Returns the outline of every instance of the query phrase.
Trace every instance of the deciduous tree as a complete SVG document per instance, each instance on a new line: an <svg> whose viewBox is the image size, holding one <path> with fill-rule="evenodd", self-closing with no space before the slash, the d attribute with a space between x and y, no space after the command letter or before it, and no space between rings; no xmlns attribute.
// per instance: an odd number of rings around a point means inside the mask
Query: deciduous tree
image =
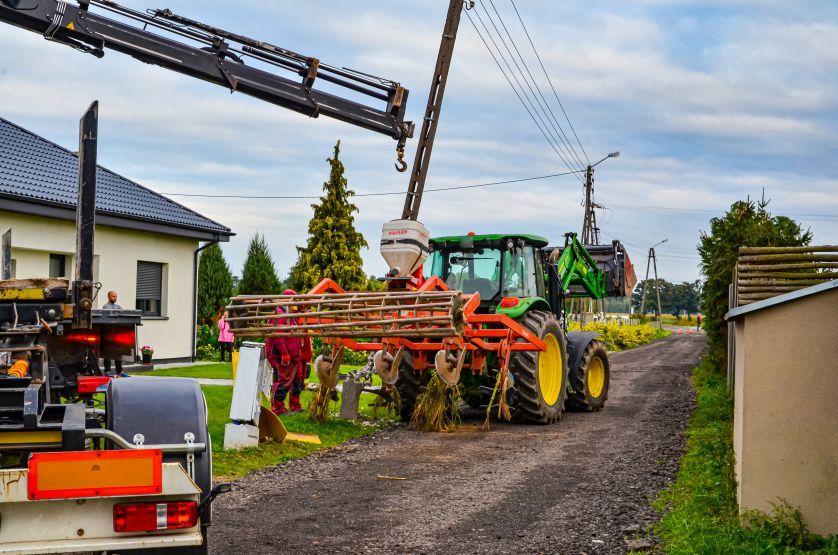
<svg viewBox="0 0 838 555"><path fill-rule="evenodd" d="M738 249L743 246L759 247L768 246L804 246L809 244L812 238L811 231L803 231L802 227L790 218L782 216L772 216L766 209L768 201L755 202L747 200L734 203L728 212L721 217L711 219L709 232L702 232L698 249L701 259L701 269L706 278L702 293L702 310L705 316L703 325L707 333L709 355L716 368L725 369L727 349L727 328L724 316L729 309L728 296L728 286L732 283L734 270L738 257Z"/></svg>

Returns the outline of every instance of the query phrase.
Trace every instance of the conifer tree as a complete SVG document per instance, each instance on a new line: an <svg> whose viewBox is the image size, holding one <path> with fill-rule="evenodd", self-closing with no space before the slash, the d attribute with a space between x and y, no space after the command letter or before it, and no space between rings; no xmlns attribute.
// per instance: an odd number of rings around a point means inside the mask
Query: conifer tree
<svg viewBox="0 0 838 555"><path fill-rule="evenodd" d="M250 241L248 252L244 265L238 293L243 295L276 294L282 293L275 269L274 263L263 235L256 233Z"/></svg>
<svg viewBox="0 0 838 555"><path fill-rule="evenodd" d="M233 279L228 265L219 244L215 243L201 251L198 272L197 317L199 322L208 322L216 316L221 307L225 307L233 293Z"/></svg>
<svg viewBox="0 0 838 555"><path fill-rule="evenodd" d="M344 165L339 159L340 141L334 146L334 156L327 159L330 166L330 177L323 185L324 193L317 204L312 204L314 213L309 223L307 246L298 248L299 258L292 268L289 279L291 283L298 292L304 292L309 290L324 278L330 278L347 290L364 290L367 285L367 277L363 271L360 250L368 246L362 234L355 229L353 213L359 210L350 200L355 193L348 186L347 180L344 175Z"/></svg>

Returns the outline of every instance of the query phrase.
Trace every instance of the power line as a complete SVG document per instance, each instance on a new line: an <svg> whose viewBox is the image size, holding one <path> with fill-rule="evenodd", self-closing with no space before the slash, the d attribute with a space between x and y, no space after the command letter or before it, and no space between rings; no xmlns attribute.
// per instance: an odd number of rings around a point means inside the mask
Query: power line
<svg viewBox="0 0 838 555"><path fill-rule="evenodd" d="M531 46L547 79L563 113L579 145L589 164L590 164L590 160L577 134L559 97L550 77L534 44L526 26L518 10L514 0L510 0L510 1L523 28Z"/></svg>
<svg viewBox="0 0 838 555"><path fill-rule="evenodd" d="M424 192L436 192L478 188L517 183L539 180L569 175L573 175L580 172L581 170L572 171L538 176L486 183L467 185L436 188L425 189ZM167 196L211 198L254 199L317 199L321 198L320 196L302 195L281 195L277 196L271 195L223 195L180 193L160 193ZM369 197L399 195L403 195L405 191L388 191L390 192L366 193L358 193L353 196L357 197Z"/></svg>
<svg viewBox="0 0 838 555"><path fill-rule="evenodd" d="M565 133L555 114L546 99L528 66L516 43L502 17L495 5L493 0L489 0L492 7L511 44L522 63L531 82L535 89L531 86L515 60L515 57L510 50L488 11L484 6L487 15L510 56L524 79L537 102L536 90L542 101L544 106L539 102L539 106L555 131L567 151L570 152L580 168L584 168L586 164L583 162ZM550 115L547 115L548 110Z"/></svg>
<svg viewBox="0 0 838 555"><path fill-rule="evenodd" d="M577 173L572 166L565 158L539 123L532 111L527 105L510 78L507 74L497 57L478 28L470 14L470 10L465 12L469 21L480 39L495 62L504 77L521 103L524 108L547 141L568 169ZM492 38L485 24L480 17L479 13L475 12L486 32ZM583 181L577 174L576 177L582 184ZM499 55L501 54L498 48Z"/></svg>

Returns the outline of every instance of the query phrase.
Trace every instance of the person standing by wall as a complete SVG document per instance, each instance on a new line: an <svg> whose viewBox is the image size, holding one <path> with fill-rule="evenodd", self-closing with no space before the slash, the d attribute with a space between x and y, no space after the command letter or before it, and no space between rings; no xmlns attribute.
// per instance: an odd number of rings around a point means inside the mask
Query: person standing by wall
<svg viewBox="0 0 838 555"><path fill-rule="evenodd" d="M225 352L230 353L230 359L232 362L232 354L234 339L234 337L230 330L229 324L227 321L229 314L227 310L225 310L221 318L218 320L217 325L219 332L218 337L218 341L220 352L220 361L225 363Z"/></svg>
<svg viewBox="0 0 838 555"><path fill-rule="evenodd" d="M102 306L102 310L122 310L122 307L116 303L118 296L116 291L110 290L107 294L108 302ZM118 376L123 377L127 375L124 372L121 358L114 359L116 372ZM105 357L104 361L105 373L107 374L111 374L111 359Z"/></svg>
<svg viewBox="0 0 838 555"><path fill-rule="evenodd" d="M701 328L702 322L702 315L699 313L697 316L697 320L696 333L699 333Z"/></svg>

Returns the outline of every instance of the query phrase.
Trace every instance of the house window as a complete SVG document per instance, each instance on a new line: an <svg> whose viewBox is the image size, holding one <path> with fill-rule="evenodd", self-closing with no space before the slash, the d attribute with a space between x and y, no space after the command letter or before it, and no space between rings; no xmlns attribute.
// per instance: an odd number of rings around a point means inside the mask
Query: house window
<svg viewBox="0 0 838 555"><path fill-rule="evenodd" d="M66 255L50 253L49 258L49 277L54 278L67 277L66 270Z"/></svg>
<svg viewBox="0 0 838 555"><path fill-rule="evenodd" d="M9 277L13 279L16 278L16 259L11 259L10 262L10 267L11 267L10 271L10 275Z"/></svg>
<svg viewBox="0 0 838 555"><path fill-rule="evenodd" d="M137 276L136 309L142 311L143 316L161 316L163 264L153 262L137 261Z"/></svg>

